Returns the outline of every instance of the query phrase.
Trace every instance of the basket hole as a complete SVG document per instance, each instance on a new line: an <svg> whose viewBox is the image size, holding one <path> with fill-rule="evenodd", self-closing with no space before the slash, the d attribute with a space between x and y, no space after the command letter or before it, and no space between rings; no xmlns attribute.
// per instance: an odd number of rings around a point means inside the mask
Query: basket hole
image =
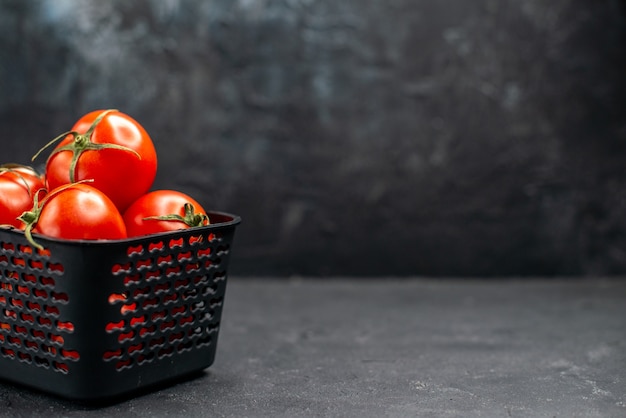
<svg viewBox="0 0 626 418"><path fill-rule="evenodd" d="M37 322L41 325L45 327L50 327L52 326L52 322L50 319L43 317L38 317Z"/></svg>
<svg viewBox="0 0 626 418"><path fill-rule="evenodd" d="M14 244L11 243L7 243L3 242L0 244L5 251L9 252L13 252L15 249L15 248Z"/></svg>
<svg viewBox="0 0 626 418"><path fill-rule="evenodd" d="M34 289L33 291L33 295L37 298L43 299L47 299L48 297L48 292L42 289Z"/></svg>
<svg viewBox="0 0 626 418"><path fill-rule="evenodd" d="M17 354L19 360L28 363L32 363L32 356L30 355L31 354L18 352Z"/></svg>
<svg viewBox="0 0 626 418"><path fill-rule="evenodd" d="M164 296L163 299L163 304L165 305L176 302L178 299L178 295L175 293L171 294L169 294Z"/></svg>
<svg viewBox="0 0 626 418"><path fill-rule="evenodd" d="M184 337L184 332L178 332L180 333L175 333L171 334L169 338L169 342L172 343L183 339Z"/></svg>
<svg viewBox="0 0 626 418"><path fill-rule="evenodd" d="M8 265L8 257L6 255L2 254L0 254L0 264Z"/></svg>
<svg viewBox="0 0 626 418"><path fill-rule="evenodd" d="M179 274L182 270L183 269L179 266L172 266L165 269L165 276L168 277L174 276Z"/></svg>
<svg viewBox="0 0 626 418"><path fill-rule="evenodd" d="M212 342L212 336L210 335L205 335L197 340L196 345L199 347L207 345L210 345Z"/></svg>
<svg viewBox="0 0 626 418"><path fill-rule="evenodd" d="M155 348L153 347L161 346L165 344L165 338L163 337L159 337L161 338L152 339L149 343L150 348Z"/></svg>
<svg viewBox="0 0 626 418"><path fill-rule="evenodd" d="M65 331L63 332L73 333L74 331L74 325L72 322L66 321L68 322L57 321L56 326L59 331Z"/></svg>
<svg viewBox="0 0 626 418"><path fill-rule="evenodd" d="M35 329L31 329L31 334L34 338L43 340L44 338L45 340L45 334L43 331Z"/></svg>
<svg viewBox="0 0 626 418"><path fill-rule="evenodd" d="M126 321L122 320L116 323L112 322L107 323L105 327L106 331L110 333L117 331L123 330L125 327L125 322Z"/></svg>
<svg viewBox="0 0 626 418"><path fill-rule="evenodd" d="M174 320L169 320L171 321L164 322L159 326L160 330L164 332L172 329L175 328L176 324L176 321Z"/></svg>
<svg viewBox="0 0 626 418"><path fill-rule="evenodd" d="M20 244L18 247L19 251L25 254L32 254L33 252L33 248L27 245Z"/></svg>
<svg viewBox="0 0 626 418"><path fill-rule="evenodd" d="M149 244L148 249L149 252L153 252L163 250L164 246L164 244L161 240L161 242L151 243Z"/></svg>
<svg viewBox="0 0 626 418"><path fill-rule="evenodd" d="M140 329L139 333L140 337L143 337L147 335L152 334L156 332L156 326L154 325L149 326L151 327L144 327Z"/></svg>
<svg viewBox="0 0 626 418"><path fill-rule="evenodd" d="M25 322L32 324L35 322L35 318L32 314L26 313L21 313L20 315L20 319Z"/></svg>
<svg viewBox="0 0 626 418"><path fill-rule="evenodd" d="M173 259L174 258L170 255L165 255L163 256L159 256L157 259L157 265L160 266L171 263Z"/></svg>
<svg viewBox="0 0 626 418"><path fill-rule="evenodd" d="M193 315L188 315L188 316L181 318L179 322L181 326L185 326L187 324L193 323L194 319Z"/></svg>
<svg viewBox="0 0 626 418"><path fill-rule="evenodd" d="M177 348L178 353L179 352L183 352L189 350L191 350L193 347L193 341L187 341L187 342L179 344Z"/></svg>
<svg viewBox="0 0 626 418"><path fill-rule="evenodd" d="M40 281L43 286L54 287L56 284L55 280L53 278L49 277L40 277Z"/></svg>
<svg viewBox="0 0 626 418"><path fill-rule="evenodd" d="M118 371L122 370L126 368L130 368L132 364L132 360L131 359L127 359L125 360L121 360L116 363L116 368Z"/></svg>
<svg viewBox="0 0 626 418"><path fill-rule="evenodd" d="M174 349L171 345L170 347L166 347L158 351L158 352L157 356L160 358L173 355Z"/></svg>
<svg viewBox="0 0 626 418"><path fill-rule="evenodd" d="M158 306L159 304L159 298L157 297L154 298L145 300L142 305L143 309L147 309Z"/></svg>
<svg viewBox="0 0 626 418"><path fill-rule="evenodd" d="M51 295L54 302L62 303L63 304L67 304L69 301L69 296L65 293L56 292L52 292Z"/></svg>
<svg viewBox="0 0 626 418"><path fill-rule="evenodd" d="M61 349L60 351L62 358L70 360L77 361L80 359L80 355L78 351L74 350Z"/></svg>
<svg viewBox="0 0 626 418"><path fill-rule="evenodd" d="M12 260L13 265L21 267L25 267L26 266L26 262L24 258L16 257L12 257L11 262Z"/></svg>
<svg viewBox="0 0 626 418"><path fill-rule="evenodd" d="M122 355L122 350L120 349L116 349L118 350L109 350L104 352L103 357L104 360L110 360L116 358L120 358Z"/></svg>
<svg viewBox="0 0 626 418"><path fill-rule="evenodd" d="M201 235L193 235L189 237L189 244L192 245L196 245L203 242L203 236Z"/></svg>
<svg viewBox="0 0 626 418"><path fill-rule="evenodd" d="M165 310L161 310L163 311L154 312L151 317L152 321L155 322L159 321L165 318L167 314Z"/></svg>
<svg viewBox="0 0 626 418"><path fill-rule="evenodd" d="M146 319L145 315L142 315L142 316L131 318L130 322L130 326L133 327L145 324L146 323Z"/></svg>
<svg viewBox="0 0 626 418"><path fill-rule="evenodd" d="M22 276L23 280L29 283L36 284L37 282L37 278L35 275L31 274L24 273Z"/></svg>
<svg viewBox="0 0 626 418"><path fill-rule="evenodd" d="M191 273L199 270L200 268L200 263L196 262L197 263L190 263L185 266L185 272L187 273Z"/></svg>
<svg viewBox="0 0 626 418"><path fill-rule="evenodd" d="M5 305L6 307L6 303L7 301L5 296L0 296L0 305Z"/></svg>
<svg viewBox="0 0 626 418"><path fill-rule="evenodd" d="M10 283L9 283L4 282L0 283L0 290L8 293L12 292L13 288L13 285Z"/></svg>
<svg viewBox="0 0 626 418"><path fill-rule="evenodd" d="M12 319L17 319L17 313L14 311L8 309L4 309L3 312L5 317Z"/></svg>
<svg viewBox="0 0 626 418"><path fill-rule="evenodd" d="M133 290L133 297L135 298L144 297L148 295L149 295L150 291L151 290L149 286L146 287Z"/></svg>
<svg viewBox="0 0 626 418"><path fill-rule="evenodd" d="M37 352L39 348L37 343L32 341L26 340L25 343L26 348L33 351Z"/></svg>
<svg viewBox="0 0 626 418"><path fill-rule="evenodd" d="M27 301L27 308L31 311L32 311L36 313L40 313L41 311L41 305L37 303L29 301Z"/></svg>
<svg viewBox="0 0 626 418"><path fill-rule="evenodd" d="M69 369L68 365L64 363L60 363L54 360L53 365L54 370L60 372L64 374L68 374L69 373Z"/></svg>
<svg viewBox="0 0 626 418"><path fill-rule="evenodd" d="M202 327L197 327L189 329L188 334L189 337L192 337L197 336L202 334Z"/></svg>
<svg viewBox="0 0 626 418"><path fill-rule="evenodd" d="M142 343L137 343L139 344L131 345L128 349L129 356L136 352L139 351L140 351L144 348L144 344Z"/></svg>
<svg viewBox="0 0 626 418"><path fill-rule="evenodd" d="M111 271L114 275L129 273L131 270L131 264L129 261L128 263L122 264L114 264Z"/></svg>
<svg viewBox="0 0 626 418"><path fill-rule="evenodd" d="M0 352L1 352L3 356L13 358L15 358L16 355L14 350L3 347L1 349L0 347Z"/></svg>
<svg viewBox="0 0 626 418"><path fill-rule="evenodd" d="M182 252L177 255L177 258L178 262L182 262L191 260L192 259L192 255L191 251L186 251L188 252Z"/></svg>
<svg viewBox="0 0 626 418"><path fill-rule="evenodd" d="M171 239L169 242L168 247L171 249L179 248L183 246L184 242L184 241L182 237L177 239Z"/></svg>
<svg viewBox="0 0 626 418"><path fill-rule="evenodd" d="M125 286L129 286L133 284L139 283L141 280L141 275L139 274L132 274L134 275L129 275L124 278L124 282Z"/></svg>
<svg viewBox="0 0 626 418"><path fill-rule="evenodd" d="M188 278L182 279L175 281L174 286L175 289L178 290L181 288L187 287L189 285L190 281L189 277Z"/></svg>
<svg viewBox="0 0 626 418"><path fill-rule="evenodd" d="M141 255L143 252L143 247L142 245L139 245L135 246L129 246L127 250L127 255L130 256L137 255Z"/></svg>
<svg viewBox="0 0 626 418"><path fill-rule="evenodd" d="M16 271L6 270L5 271L5 277L17 281L19 278L19 276L17 272Z"/></svg>
<svg viewBox="0 0 626 418"><path fill-rule="evenodd" d="M24 304L22 300L13 298L10 298L10 303L13 307L20 308L20 309L24 307Z"/></svg>
<svg viewBox="0 0 626 418"><path fill-rule="evenodd" d="M44 267L44 263L42 261L38 260L29 260L28 263L29 267L35 270L39 270L42 271Z"/></svg>
<svg viewBox="0 0 626 418"><path fill-rule="evenodd" d="M46 305L44 305L44 308L45 312L49 314L54 316L58 316L60 315L60 311L58 307Z"/></svg>
<svg viewBox="0 0 626 418"><path fill-rule="evenodd" d="M134 331L130 331L126 333L122 333L118 336L118 340L121 344L122 343L128 340L131 340L135 335Z"/></svg>
<svg viewBox="0 0 626 418"><path fill-rule="evenodd" d="M184 313L186 311L186 307L184 306L179 306L171 309L171 315L174 316L180 315Z"/></svg>
<svg viewBox="0 0 626 418"><path fill-rule="evenodd" d="M152 361L153 360L155 356L154 353L151 352L151 353L139 355L137 358L137 363L140 364L141 364Z"/></svg>
<svg viewBox="0 0 626 418"><path fill-rule="evenodd" d="M125 315L125 314L134 312L137 310L137 306L136 303L132 303L130 304L126 304L122 306L120 310L121 314Z"/></svg>
<svg viewBox="0 0 626 418"><path fill-rule="evenodd" d="M206 307L206 303L202 300L191 304L190 310L193 312L196 312L202 310Z"/></svg>
<svg viewBox="0 0 626 418"><path fill-rule="evenodd" d="M41 348L44 353L47 353L53 356L56 356L57 352L57 350L55 347L45 344L41 344Z"/></svg>
<svg viewBox="0 0 626 418"><path fill-rule="evenodd" d="M197 252L199 258L207 257L210 256L212 251L210 247L206 247L208 248L200 249Z"/></svg>
<svg viewBox="0 0 626 418"><path fill-rule="evenodd" d="M170 285L167 281L166 283L158 284L156 285L154 289L156 294L163 292L167 292L169 290L170 286Z"/></svg>
<svg viewBox="0 0 626 418"><path fill-rule="evenodd" d="M9 344L21 347L22 346L22 342L21 339L18 338L13 336L7 336L6 339Z"/></svg>
<svg viewBox="0 0 626 418"><path fill-rule="evenodd" d="M50 362L48 361L49 360L42 357L36 356L35 357L35 364L38 366L45 367L46 369L50 367Z"/></svg>
<svg viewBox="0 0 626 418"><path fill-rule="evenodd" d="M193 284L198 285L203 283L207 283L209 280L209 278L205 275L201 276L197 276L193 278Z"/></svg>
<svg viewBox="0 0 626 418"><path fill-rule="evenodd" d="M136 266L137 270L147 269L151 267L152 263L152 260L150 259L142 259L144 260L139 260L136 262Z"/></svg>
<svg viewBox="0 0 626 418"><path fill-rule="evenodd" d="M15 332L22 335L26 336L28 335L28 331L26 327L15 325L14 328Z"/></svg>
<svg viewBox="0 0 626 418"><path fill-rule="evenodd" d="M50 333L48 337L49 337L49 340L56 344L63 345L64 343L64 339L62 336Z"/></svg>
<svg viewBox="0 0 626 418"><path fill-rule="evenodd" d="M218 239L218 235L215 233L210 233L208 237L208 241L211 242L212 242Z"/></svg>
<svg viewBox="0 0 626 418"><path fill-rule="evenodd" d="M51 252L48 248L44 248L42 249L38 249L37 252L40 256L45 257L50 257L51 253Z"/></svg>
<svg viewBox="0 0 626 418"><path fill-rule="evenodd" d="M58 274L64 273L64 266L60 263L52 263L50 261L47 265L47 268L50 272L55 273L60 273Z"/></svg>
<svg viewBox="0 0 626 418"><path fill-rule="evenodd" d="M109 304L113 305L119 302L125 302L127 299L127 294L128 293L125 292L121 293L114 293L110 294L108 300Z"/></svg>
<svg viewBox="0 0 626 418"><path fill-rule="evenodd" d="M157 270L158 271L150 271L146 272L145 276L147 281L150 281L158 279L161 277L161 273Z"/></svg>

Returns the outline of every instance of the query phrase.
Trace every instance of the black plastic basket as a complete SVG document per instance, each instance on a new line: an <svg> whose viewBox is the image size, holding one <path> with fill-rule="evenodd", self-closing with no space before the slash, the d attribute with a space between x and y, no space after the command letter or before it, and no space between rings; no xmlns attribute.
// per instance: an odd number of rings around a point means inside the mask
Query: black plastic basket
<svg viewBox="0 0 626 418"><path fill-rule="evenodd" d="M0 378L71 399L90 401L121 396L207 368L213 364L226 287L227 269L234 232L241 219L237 216L218 212L210 212L210 226L117 241L73 241L47 238L35 234L35 239L45 250L34 249L21 231L0 229Z"/></svg>

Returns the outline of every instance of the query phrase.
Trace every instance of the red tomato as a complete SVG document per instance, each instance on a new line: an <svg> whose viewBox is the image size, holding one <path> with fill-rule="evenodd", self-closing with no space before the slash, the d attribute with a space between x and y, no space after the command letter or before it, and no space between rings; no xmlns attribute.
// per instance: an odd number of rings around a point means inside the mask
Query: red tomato
<svg viewBox="0 0 626 418"><path fill-rule="evenodd" d="M172 190L157 190L144 195L135 201L126 211L123 215L129 237L134 237L144 235L190 228L209 224L209 220L203 207L195 200L186 194Z"/></svg>
<svg viewBox="0 0 626 418"><path fill-rule="evenodd" d="M14 227L23 229L24 225L18 218L24 212L29 210L33 207L34 197L37 193L40 198L45 194L45 185L41 176L33 168L16 164L7 164L0 167L0 224L9 225Z"/></svg>
<svg viewBox="0 0 626 418"><path fill-rule="evenodd" d="M51 153L46 163L46 176L49 190L54 189L62 185L88 179L93 179L92 186L104 192L122 212L135 200L148 191L152 185L156 175L157 165L157 157L153 142L147 132L136 120L125 114L115 110L98 110L89 113L80 118L69 132L60 136L62 140Z"/></svg>
<svg viewBox="0 0 626 418"><path fill-rule="evenodd" d="M39 205L30 212L25 213L22 218L27 225L27 237L30 231L56 238L93 240L106 239L122 239L127 237L125 226L121 215L112 201L101 191L87 184L77 183L63 186L49 192Z"/></svg>

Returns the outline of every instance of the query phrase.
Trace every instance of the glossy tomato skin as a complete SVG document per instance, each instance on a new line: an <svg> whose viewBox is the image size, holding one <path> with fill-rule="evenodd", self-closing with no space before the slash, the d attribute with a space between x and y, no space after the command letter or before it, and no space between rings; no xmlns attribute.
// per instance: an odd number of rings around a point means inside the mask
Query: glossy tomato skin
<svg viewBox="0 0 626 418"><path fill-rule="evenodd" d="M190 226L181 221L169 220L162 220L144 219L149 217L170 215L174 214L184 217L185 215L184 207L186 203L193 205L195 214L206 214L205 209L194 199L188 195L178 191L172 190L156 190L144 195L138 199L127 209L123 215L129 237L135 237L145 235L190 228ZM202 224L208 224L208 220Z"/></svg>
<svg viewBox="0 0 626 418"><path fill-rule="evenodd" d="M41 199L45 194L45 184L43 179L37 172L30 168L26 167L15 167L8 171L4 171L0 172L0 225L10 225L16 228L24 229L24 225L21 221L17 219L23 212L31 210L34 203L33 201L35 194L39 193Z"/></svg>
<svg viewBox="0 0 626 418"><path fill-rule="evenodd" d="M134 151L107 148L96 150L86 150L80 154L76 164L74 181L93 179L92 186L104 192L122 212L135 200L149 190L155 179L157 168L157 154L153 143L148 133L135 119L119 111L110 111L96 126L90 139L95 144L110 144L122 146ZM73 152L65 150L50 155L46 165L46 176L49 190L65 184L71 183L70 169ZM72 130L82 134L86 133L103 110L97 110L84 115L73 126ZM74 136L69 135L55 146L55 150L74 142Z"/></svg>
<svg viewBox="0 0 626 418"><path fill-rule="evenodd" d="M122 216L113 202L101 191L87 184L73 184L68 187L50 191L47 198L41 202L41 211L33 232L56 238L92 240L107 239L123 239L127 237L126 230Z"/></svg>

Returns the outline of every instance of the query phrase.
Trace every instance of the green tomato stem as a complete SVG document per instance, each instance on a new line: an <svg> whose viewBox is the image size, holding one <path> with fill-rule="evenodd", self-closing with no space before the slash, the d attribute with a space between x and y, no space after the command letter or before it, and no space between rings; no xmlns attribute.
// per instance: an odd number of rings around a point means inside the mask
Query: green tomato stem
<svg viewBox="0 0 626 418"><path fill-rule="evenodd" d="M197 227L207 225L210 223L209 219L207 215L203 213L195 213L194 206L189 203L185 203L183 208L185 215L183 216L176 214L171 214L159 216L154 216L143 218L143 220L175 221L186 223L185 224L190 227Z"/></svg>
<svg viewBox="0 0 626 418"><path fill-rule="evenodd" d="M103 149L116 149L133 153L141 160L141 155L134 150L117 144L98 144L92 142L91 137L97 126L103 119L107 115L112 112L117 111L116 109L111 109L101 112L83 135L75 131L68 131L56 137L41 148L32 158L32 162L46 149L50 146L69 135L74 136L74 141L56 149L48 156L47 163L53 155L63 151L68 151L72 152L72 159L70 163L69 173L70 183L76 182L76 167L78 160L82 153L88 150L97 151Z"/></svg>

